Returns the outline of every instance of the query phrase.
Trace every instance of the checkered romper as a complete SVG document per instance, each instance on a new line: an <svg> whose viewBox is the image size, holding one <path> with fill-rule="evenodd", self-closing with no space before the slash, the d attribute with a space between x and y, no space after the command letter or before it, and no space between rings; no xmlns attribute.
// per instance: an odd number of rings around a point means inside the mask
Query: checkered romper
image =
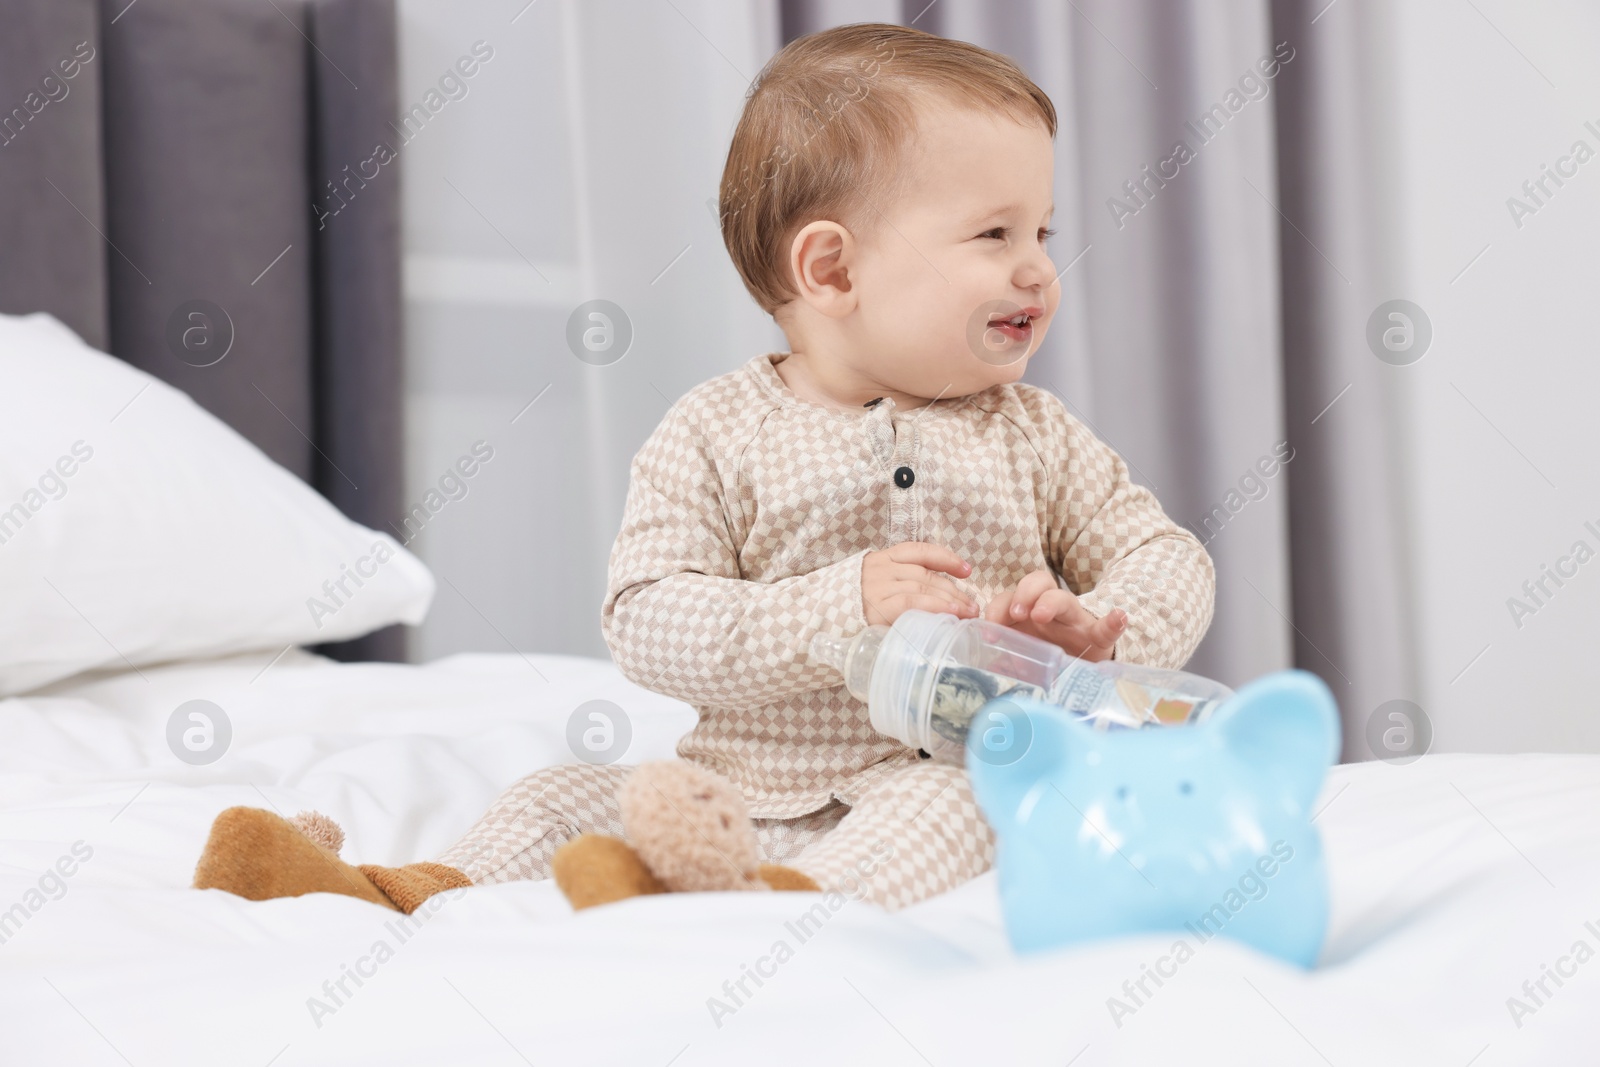
<svg viewBox="0 0 1600 1067"><path fill-rule="evenodd" d="M865 706L845 691L835 670L808 657L815 633L851 634L867 626L860 588L864 554L910 540L945 545L971 564L971 577L953 583L982 604L1035 570L1052 570L1096 617L1120 606L1130 617L1114 658L1174 668L1186 662L1211 620L1214 589L1213 565L1198 539L1168 519L1149 490L1130 481L1125 463L1044 390L1018 382L901 413L888 398L858 412L829 409L796 397L773 369L778 354L762 356L689 392L671 409L634 458L623 524L612 552L601 626L614 660L628 679L695 706L700 721L678 746L679 756L726 776L743 791L770 862L787 862L829 888L857 876L867 898L897 908L943 891L988 869L994 846L962 770L921 760L914 750L871 729ZM570 764L541 771L514 785L463 839L439 859L483 882L546 877L554 848L579 832L622 833L614 796L627 768Z"/></svg>

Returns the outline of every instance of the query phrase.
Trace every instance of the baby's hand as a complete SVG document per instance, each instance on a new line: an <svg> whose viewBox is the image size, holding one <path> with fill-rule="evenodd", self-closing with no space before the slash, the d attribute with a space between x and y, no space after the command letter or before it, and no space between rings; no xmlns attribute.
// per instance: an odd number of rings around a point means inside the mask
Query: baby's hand
<svg viewBox="0 0 1600 1067"><path fill-rule="evenodd" d="M971 566L946 547L922 542L904 542L886 549L868 553L863 559L861 582L863 606L869 625L891 625L907 609L951 613L966 618L977 617L977 605L967 596L958 590L946 575L965 578L971 574Z"/></svg>
<svg viewBox="0 0 1600 1067"><path fill-rule="evenodd" d="M987 620L1007 625L1056 645L1075 657L1091 661L1110 659L1116 641L1127 627L1127 614L1121 609L1114 609L1103 618L1097 620L1070 591L1059 587L1054 575L1049 570L1039 570L1026 575L1015 588L1001 593L989 602L984 614Z"/></svg>

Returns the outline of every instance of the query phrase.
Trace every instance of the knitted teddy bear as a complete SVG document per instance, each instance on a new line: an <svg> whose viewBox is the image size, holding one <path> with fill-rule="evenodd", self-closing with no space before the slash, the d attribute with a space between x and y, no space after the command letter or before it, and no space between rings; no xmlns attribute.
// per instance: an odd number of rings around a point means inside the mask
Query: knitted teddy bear
<svg viewBox="0 0 1600 1067"><path fill-rule="evenodd" d="M594 833L580 835L557 850L552 861L554 879L575 909L662 892L819 890L812 878L787 867L762 863L759 844L741 793L723 777L680 760L641 764L619 789L618 799L627 840ZM333 820L317 812L304 812L289 820L259 809L235 806L219 814L196 869L194 888L219 888L254 901L321 891L351 895L409 914L434 893L472 885L466 873L441 864L422 861L396 868L370 864L351 866L338 857L345 835Z"/></svg>
<svg viewBox="0 0 1600 1067"><path fill-rule="evenodd" d="M680 760L641 764L619 789L618 798L626 840L593 833L581 835L557 849L552 862L555 880L575 910L645 894L666 892L818 890L817 884L803 873L784 866L762 863L759 844L741 793L723 777Z"/></svg>

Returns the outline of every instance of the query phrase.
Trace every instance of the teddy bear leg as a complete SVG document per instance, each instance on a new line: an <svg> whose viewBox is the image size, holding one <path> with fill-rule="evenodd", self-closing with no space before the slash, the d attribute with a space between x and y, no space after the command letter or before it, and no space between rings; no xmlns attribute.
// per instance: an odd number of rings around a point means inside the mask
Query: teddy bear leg
<svg viewBox="0 0 1600 1067"><path fill-rule="evenodd" d="M247 807L232 807L221 812L214 821L207 842L195 870L193 887L198 889L217 888L251 900L263 900L323 891L353 896L387 908L399 909L360 869L345 863L324 845L312 840L292 823L271 812Z"/></svg>
<svg viewBox="0 0 1600 1067"><path fill-rule="evenodd" d="M653 874L630 845L618 838L587 832L560 846L552 857L552 873L557 884L575 910L618 901L641 895L664 893L668 890Z"/></svg>
<svg viewBox="0 0 1600 1067"><path fill-rule="evenodd" d="M774 890L781 891L795 891L820 892L820 886L809 876L792 868L775 864L762 864L758 869L758 876Z"/></svg>
<svg viewBox="0 0 1600 1067"><path fill-rule="evenodd" d="M402 912L410 915L425 901L437 893L450 889L468 888L473 884L466 874L454 868L440 863L424 861L394 868L364 863L357 868Z"/></svg>
<svg viewBox="0 0 1600 1067"><path fill-rule="evenodd" d="M440 863L422 862L395 868L371 864L352 866L337 857L344 835L332 820L316 813L303 813L290 821L261 809L233 807L218 814L195 871L193 888L217 888L256 901L323 891L349 895L410 915L425 900L443 890L471 886L465 873Z"/></svg>

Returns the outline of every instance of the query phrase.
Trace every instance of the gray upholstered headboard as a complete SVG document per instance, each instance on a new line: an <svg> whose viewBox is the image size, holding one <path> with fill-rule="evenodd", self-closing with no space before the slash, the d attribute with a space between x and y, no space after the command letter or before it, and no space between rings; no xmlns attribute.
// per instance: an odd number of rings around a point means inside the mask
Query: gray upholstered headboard
<svg viewBox="0 0 1600 1067"><path fill-rule="evenodd" d="M396 19L390 0L8 0L0 11L0 312L49 311L98 346L184 389L359 522L392 532L401 508L400 167L375 160L375 147L396 142ZM391 629L332 652L349 658L401 658L402 634Z"/></svg>

